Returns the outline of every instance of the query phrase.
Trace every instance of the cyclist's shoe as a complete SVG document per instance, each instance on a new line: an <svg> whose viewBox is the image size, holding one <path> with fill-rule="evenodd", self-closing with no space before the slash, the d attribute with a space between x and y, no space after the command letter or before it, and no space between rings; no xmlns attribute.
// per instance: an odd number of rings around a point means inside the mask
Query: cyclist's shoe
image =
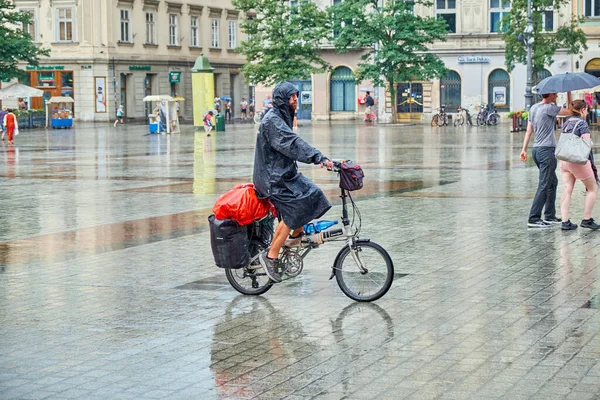
<svg viewBox="0 0 600 400"><path fill-rule="evenodd" d="M288 240L287 238L284 244L284 245L288 247L296 247L300 245L304 235L304 233L299 234L301 235L295 236L291 236L293 235L288 236Z"/></svg>
<svg viewBox="0 0 600 400"><path fill-rule="evenodd" d="M579 225L583 228L586 228L594 230L600 229L600 225L596 224L593 218L591 218L587 220L582 220L581 224Z"/></svg>
<svg viewBox="0 0 600 400"><path fill-rule="evenodd" d="M556 217L553 217L549 218L545 218L542 220L546 223L551 224L560 224L562 223L561 219L559 219Z"/></svg>
<svg viewBox="0 0 600 400"><path fill-rule="evenodd" d="M562 222L561 225L561 229L564 230L573 230L577 229L578 225L573 223L569 220L565 222Z"/></svg>
<svg viewBox="0 0 600 400"><path fill-rule="evenodd" d="M276 272L275 267L275 260L267 257L267 252L265 251L259 255L259 259L260 263L264 270L267 276L273 281L277 283L282 281L281 276Z"/></svg>

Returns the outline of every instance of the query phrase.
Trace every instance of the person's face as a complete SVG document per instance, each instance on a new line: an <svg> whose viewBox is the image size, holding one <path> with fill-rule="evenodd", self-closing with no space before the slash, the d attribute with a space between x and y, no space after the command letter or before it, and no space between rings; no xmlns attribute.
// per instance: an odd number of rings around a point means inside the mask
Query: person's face
<svg viewBox="0 0 600 400"><path fill-rule="evenodd" d="M551 95L550 93L549 100L554 103L555 103L557 99L557 93L552 93Z"/></svg>
<svg viewBox="0 0 600 400"><path fill-rule="evenodd" d="M298 105L298 96L296 92L295 94L293 94L289 100L289 104L291 109L296 110Z"/></svg>

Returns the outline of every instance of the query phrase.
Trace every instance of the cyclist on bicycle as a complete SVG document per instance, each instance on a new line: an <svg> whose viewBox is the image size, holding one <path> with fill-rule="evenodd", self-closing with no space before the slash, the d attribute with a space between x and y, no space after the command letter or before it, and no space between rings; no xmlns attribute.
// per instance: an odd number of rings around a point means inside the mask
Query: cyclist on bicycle
<svg viewBox="0 0 600 400"><path fill-rule="evenodd" d="M321 189L298 171L297 160L305 163L320 164L332 169L333 163L319 151L299 137L292 129L293 117L298 105L298 91L290 82L280 82L273 91L273 108L264 117L260 125L256 144L253 179L257 196L261 198L268 198L275 207L280 221L275 231L270 249L259 256L259 260L269 278L276 282L281 282L281 277L275 269L275 262L283 245L295 246L300 242L305 224L325 214L332 207Z"/></svg>

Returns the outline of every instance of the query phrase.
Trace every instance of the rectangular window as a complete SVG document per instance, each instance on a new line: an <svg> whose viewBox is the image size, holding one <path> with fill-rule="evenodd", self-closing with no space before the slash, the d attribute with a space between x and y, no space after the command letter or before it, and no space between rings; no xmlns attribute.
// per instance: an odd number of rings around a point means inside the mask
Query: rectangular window
<svg viewBox="0 0 600 400"><path fill-rule="evenodd" d="M155 19L155 13L151 12L147 12L146 15L146 43L149 44L157 44L156 38Z"/></svg>
<svg viewBox="0 0 600 400"><path fill-rule="evenodd" d="M38 72L37 75L37 87L55 87L56 85L55 74L54 72L43 71L45 72Z"/></svg>
<svg viewBox="0 0 600 400"><path fill-rule="evenodd" d="M234 21L230 20L229 22L228 20L228 48L231 49L235 49L237 45L237 25L236 21Z"/></svg>
<svg viewBox="0 0 600 400"><path fill-rule="evenodd" d="M510 7L510 0L490 0L490 32L494 33L498 33L507 29L502 27L502 20L504 16L509 13Z"/></svg>
<svg viewBox="0 0 600 400"><path fill-rule="evenodd" d="M552 9L551 8L542 12L542 31L545 32L551 32L553 31L554 13Z"/></svg>
<svg viewBox="0 0 600 400"><path fill-rule="evenodd" d="M191 19L190 24L191 28L190 37L190 46L193 47L199 47L199 18L196 16L192 16Z"/></svg>
<svg viewBox="0 0 600 400"><path fill-rule="evenodd" d="M175 14L169 14L169 45L174 46L178 46L179 44L178 29L178 16Z"/></svg>
<svg viewBox="0 0 600 400"><path fill-rule="evenodd" d="M34 42L38 41L37 40L37 29L36 14L35 9L20 9L19 11L24 13L28 13L29 14L31 18L31 22L22 26L23 31L29 34Z"/></svg>
<svg viewBox="0 0 600 400"><path fill-rule="evenodd" d="M120 41L126 43L130 43L131 41L130 30L130 15L129 10L120 10Z"/></svg>
<svg viewBox="0 0 600 400"><path fill-rule="evenodd" d="M586 17L600 17L600 0L585 0L585 8L584 12Z"/></svg>
<svg viewBox="0 0 600 400"><path fill-rule="evenodd" d="M56 12L57 14L57 23L56 25L58 29L56 38L58 42L74 42L74 13L72 8L58 8Z"/></svg>
<svg viewBox="0 0 600 400"><path fill-rule="evenodd" d="M214 48L218 48L220 47L219 26L219 20L217 19L212 19L211 22L211 47Z"/></svg>
<svg viewBox="0 0 600 400"><path fill-rule="evenodd" d="M456 0L436 0L436 15L438 19L442 19L446 22L449 33L456 33Z"/></svg>

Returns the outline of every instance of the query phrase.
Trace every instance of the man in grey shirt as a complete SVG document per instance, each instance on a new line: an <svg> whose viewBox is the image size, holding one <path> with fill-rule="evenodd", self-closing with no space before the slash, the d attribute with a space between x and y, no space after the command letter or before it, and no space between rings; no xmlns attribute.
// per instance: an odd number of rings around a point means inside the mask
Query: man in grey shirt
<svg viewBox="0 0 600 400"><path fill-rule="evenodd" d="M571 115L569 108L561 108L555 104L557 93L542 94L542 101L532 106L529 111L529 120L520 158L524 163L527 159L527 147L533 133L534 141L532 156L539 170L539 181L538 186L529 215L528 227L541 228L550 227L552 223L562 223L556 216L556 209L555 205L558 180L556 173L557 163L555 156L556 140L554 134L554 129L557 115L566 116ZM571 93L567 92L567 104L570 106L572 100ZM541 218L542 210L544 211L544 219Z"/></svg>

